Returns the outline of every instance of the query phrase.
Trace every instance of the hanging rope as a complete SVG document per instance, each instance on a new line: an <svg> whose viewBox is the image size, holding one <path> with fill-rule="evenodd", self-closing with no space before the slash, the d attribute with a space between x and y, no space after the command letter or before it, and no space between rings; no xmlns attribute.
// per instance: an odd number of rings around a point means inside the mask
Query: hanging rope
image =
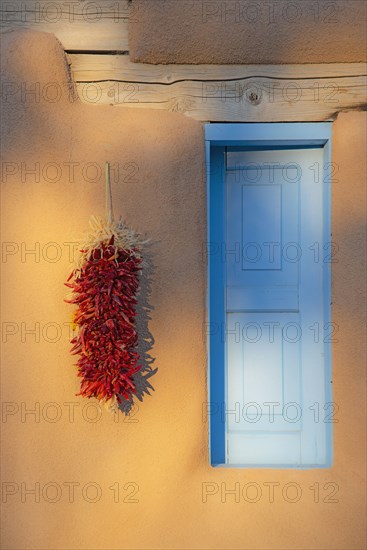
<svg viewBox="0 0 367 550"><path fill-rule="evenodd" d="M67 302L78 306L73 316L73 322L79 329L77 336L73 339L71 353L80 356L77 363L78 375L82 380L79 395L86 397L96 397L114 410L125 400L129 401L136 392L134 376L141 368L140 359L137 349L138 336L135 324L137 297L139 290L139 274L142 267L141 247L142 243L138 235L121 221L114 221L110 175L110 164L106 161L105 204L105 219L91 216L90 225L91 229L82 245L77 263L66 284L73 291Z"/></svg>
<svg viewBox="0 0 367 550"><path fill-rule="evenodd" d="M112 193L110 179L110 165L109 161L106 162L106 166L105 173L106 171L105 196L105 201L106 199L105 208L105 214L107 222L110 224L115 221L114 220L113 208L112 199Z"/></svg>

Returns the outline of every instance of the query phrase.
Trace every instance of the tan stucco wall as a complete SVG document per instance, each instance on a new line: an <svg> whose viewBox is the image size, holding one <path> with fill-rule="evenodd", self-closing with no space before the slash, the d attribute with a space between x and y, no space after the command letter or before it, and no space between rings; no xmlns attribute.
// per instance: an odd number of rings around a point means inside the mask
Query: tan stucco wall
<svg viewBox="0 0 367 550"><path fill-rule="evenodd" d="M309 0L280 1L258 0L254 2L247 0L191 0L187 1L167 0L133 0L132 16L129 25L129 43L131 59L136 62L157 63L245 63L302 63L357 62L364 61L366 57L366 3L359 0L320 0L313 2Z"/></svg>
<svg viewBox="0 0 367 550"><path fill-rule="evenodd" d="M366 159L367 142L366 138L367 122L367 113L358 112L340 113L333 129L333 148L332 159L335 164L332 198L332 239L338 248L332 268L332 320L338 330L337 341L333 346L333 382L334 400L340 407L340 421L335 427L335 448L336 467L343 469L348 480L358 479L358 464L366 449L366 439L362 432L366 417L366 275L366 178L367 174ZM365 490L365 484L361 478L360 498Z"/></svg>
<svg viewBox="0 0 367 550"><path fill-rule="evenodd" d="M16 92L3 103L3 161L17 163L12 167L18 172L2 181L2 241L34 248L37 241L42 249L38 263L32 255L22 258L15 250L3 261L2 321L20 329L2 345L2 397L10 414L3 417L3 481L18 484L9 486L19 490L3 504L3 549L166 549L311 549L360 550L364 549L364 497L365 385L363 345L363 206L365 195L365 113L342 113L335 124L333 160L339 168L333 192L333 238L340 247L333 273L333 321L339 325L338 340L333 349L334 397L340 408L335 427L335 464L332 469L299 471L212 469L208 464L207 424L202 422L202 403L206 401L205 348L201 328L205 317L205 267L201 254L205 233L204 133L201 124L175 113L73 104L64 99L54 103L23 98ZM62 327L69 321L71 308L63 302L70 263L63 243L77 240L92 213L103 214L103 182L85 182L80 168L93 161L103 167L106 157L113 163L137 163L137 183L128 182L125 171L113 188L115 206L135 228L152 239L150 252L155 268L150 299L153 308L150 328L155 340L152 352L159 370L152 382L157 391L143 402L132 422L115 422L106 410L98 422L86 422L86 401L74 396L78 389L66 328L56 343L26 335L21 325L57 323ZM3 44L3 68L6 81L17 85L53 82L64 85L68 77L61 47L50 34L10 33ZM263 494L258 502L234 501L233 495L221 502L220 483L230 490L239 482L241 490L247 482L258 482ZM62 167L62 178L53 184L42 176L38 184L21 166L22 161L29 168L38 161L43 169L52 161ZM49 502L54 493L41 495L39 504L21 486L22 481L29 487L55 482L64 490L58 503ZM41 254L48 242L58 242L63 253L58 263L46 262ZM88 482L97 483L103 495L95 504L82 499L82 488ZM289 503L281 494L288 483L296 483L302 492L299 502ZM42 409L38 423L32 415L21 418L22 401L30 410L37 401ZM129 481L138 484L137 503L122 502L133 488L122 486ZM203 483L211 482L220 492L202 501ZM75 182L69 181L65 162L77 162ZM323 502L334 486L324 486L330 482L339 486L335 503ZM49 402L57 403L62 413L58 422L49 422L56 409L46 408ZM75 501L70 503L66 483L76 482ZM77 403L74 422L70 422L67 402ZM269 502L268 483L277 483L273 504ZM120 483L120 502L115 502L111 486ZM316 502L310 487L319 484L321 502Z"/></svg>

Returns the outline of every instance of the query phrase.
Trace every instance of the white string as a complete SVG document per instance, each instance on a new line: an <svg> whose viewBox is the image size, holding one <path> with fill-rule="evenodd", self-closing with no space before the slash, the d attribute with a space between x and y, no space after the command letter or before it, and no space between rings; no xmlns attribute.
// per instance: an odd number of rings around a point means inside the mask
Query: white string
<svg viewBox="0 0 367 550"><path fill-rule="evenodd" d="M106 197L105 210L106 219L110 225L114 220L113 208L112 201L112 193L110 179L110 164L108 160L106 163L106 182L105 193Z"/></svg>

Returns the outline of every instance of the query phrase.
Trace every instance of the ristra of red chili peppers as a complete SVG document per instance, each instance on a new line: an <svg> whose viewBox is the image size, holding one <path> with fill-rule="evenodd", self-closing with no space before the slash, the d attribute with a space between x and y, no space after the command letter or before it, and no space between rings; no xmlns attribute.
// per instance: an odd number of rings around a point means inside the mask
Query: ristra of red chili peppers
<svg viewBox="0 0 367 550"><path fill-rule="evenodd" d="M82 380L79 395L104 401L113 409L124 399L129 400L136 391L133 376L140 370L139 357L137 350L138 336L135 325L137 298L142 260L139 248L139 239L135 232L125 226L121 220L116 223L111 215L105 219L92 217L90 223L92 229L85 242L77 265L71 274L66 284L72 291L71 298L66 302L77 305L77 309L73 317L73 322L79 329L77 335L71 340L72 346L71 353L79 356L77 363L78 375ZM110 203L110 215L113 210Z"/></svg>

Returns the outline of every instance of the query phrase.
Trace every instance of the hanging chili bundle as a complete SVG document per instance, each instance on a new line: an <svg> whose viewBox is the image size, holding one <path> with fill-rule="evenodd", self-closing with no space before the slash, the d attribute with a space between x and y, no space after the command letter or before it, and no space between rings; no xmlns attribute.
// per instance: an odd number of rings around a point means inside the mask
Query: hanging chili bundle
<svg viewBox="0 0 367 550"><path fill-rule="evenodd" d="M106 219L93 216L90 221L90 231L81 249L77 264L65 284L72 290L71 295L67 302L78 306L73 316L73 322L78 328L78 332L71 342L73 346L70 353L79 356L77 363L78 375L82 380L79 395L90 398L95 397L115 410L123 400L130 400L136 391L134 380L134 376L141 368L137 350L138 336L135 324L137 297L139 289L139 273L142 267L141 242L135 232L124 225L123 221L114 222L109 174L109 163L106 168Z"/></svg>

